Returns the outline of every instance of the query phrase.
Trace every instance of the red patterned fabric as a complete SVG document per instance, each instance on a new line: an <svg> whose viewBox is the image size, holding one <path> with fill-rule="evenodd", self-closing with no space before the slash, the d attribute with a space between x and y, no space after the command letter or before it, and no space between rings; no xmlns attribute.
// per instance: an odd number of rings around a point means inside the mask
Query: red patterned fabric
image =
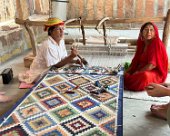
<svg viewBox="0 0 170 136"><path fill-rule="evenodd" d="M141 33L142 27L141 28L137 43L137 50L133 59L130 67L131 67L129 72L124 74L124 84L126 89L136 91L140 91L144 90L144 87L148 85L148 84L152 82L156 83L160 83L164 82L167 76L168 70L168 59L165 47L159 37L158 28L152 23L154 27L155 31L155 37L152 41L150 45L149 44L145 52L143 52L144 48L144 42L142 39ZM157 67L151 70L148 70L135 73L135 72L140 70L142 68L148 64L152 64Z"/></svg>

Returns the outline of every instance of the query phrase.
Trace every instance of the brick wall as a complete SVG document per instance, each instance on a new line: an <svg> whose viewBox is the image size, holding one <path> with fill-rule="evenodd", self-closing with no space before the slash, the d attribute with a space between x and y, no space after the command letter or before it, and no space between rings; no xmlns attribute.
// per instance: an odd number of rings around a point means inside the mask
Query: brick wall
<svg viewBox="0 0 170 136"><path fill-rule="evenodd" d="M85 19L87 20L96 19L100 19L107 16L115 18L125 18L144 17L148 17L165 16L167 12L168 8L170 8L170 0L69 0L67 11L67 19L74 18L81 16ZM41 14L48 14L49 12L49 0L0 0L0 22L7 21L15 18L15 15L20 18L26 18L30 15L34 13ZM17 8L17 12L15 12L15 8Z"/></svg>
<svg viewBox="0 0 170 136"><path fill-rule="evenodd" d="M168 8L170 8L170 0L69 0L68 6L67 19L74 18L81 16L85 19L87 20L96 19L100 19L106 16L112 17L115 18L123 18L144 17L148 17L165 16L167 12ZM15 13L18 17L22 18L26 18L30 15L34 13L41 14L48 14L49 12L49 1L47 0L16 0L16 2L13 1L15 0L1 0L0 3L0 15L0 22L9 20L15 18ZM15 8L17 8L17 12L15 12Z"/></svg>
<svg viewBox="0 0 170 136"><path fill-rule="evenodd" d="M76 18L80 16L87 20L96 19L100 19L107 16L114 18L126 18L145 17L150 17L165 16L167 12L168 8L170 8L170 0L69 0L68 9L69 13L68 11L67 17L68 19L72 18Z"/></svg>

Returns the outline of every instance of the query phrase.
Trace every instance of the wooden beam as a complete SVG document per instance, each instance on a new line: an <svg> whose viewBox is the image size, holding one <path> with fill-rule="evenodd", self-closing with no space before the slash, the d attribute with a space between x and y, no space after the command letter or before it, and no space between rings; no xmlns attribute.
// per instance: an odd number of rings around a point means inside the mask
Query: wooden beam
<svg viewBox="0 0 170 136"><path fill-rule="evenodd" d="M150 21L155 22L160 22L165 21L165 17L144 17L140 18L133 18L119 19L113 19L109 21L108 22L112 24L115 23L141 23Z"/></svg>
<svg viewBox="0 0 170 136"><path fill-rule="evenodd" d="M47 22L45 21L32 21L28 19L26 20L24 20L17 18L16 17L15 21L17 24L24 25L26 21L28 25L31 26L45 26L43 25Z"/></svg>
<svg viewBox="0 0 170 136"><path fill-rule="evenodd" d="M146 17L141 17L143 18L128 18L122 19L116 18L118 19L113 19L107 20L107 24L111 24L126 23L142 23L150 21L155 22L161 22L166 21L166 17L148 17L150 18ZM82 23L86 25L95 25L96 27L96 23L97 24L102 20L82 20ZM73 22L71 23L69 24L71 25L78 25L78 22Z"/></svg>
<svg viewBox="0 0 170 136"><path fill-rule="evenodd" d="M107 20L107 24L111 24L124 23L138 23L142 22L140 23L151 21L155 22L159 22L166 21L166 17L144 17L140 18L128 18L122 19L116 18L118 19L113 19ZM16 18L15 21L18 24L24 24L25 21L27 21L29 26L42 26L46 23L45 19L44 21L38 21L24 20ZM92 25L96 26L96 24L97 24L102 20L82 20L82 23L85 25ZM78 21L73 21L75 22L70 22L66 25L69 26L80 25Z"/></svg>
<svg viewBox="0 0 170 136"><path fill-rule="evenodd" d="M162 40L166 48L168 44L168 41L170 33L170 8L167 13L166 19L163 32L163 38L162 39L164 40Z"/></svg>
<svg viewBox="0 0 170 136"><path fill-rule="evenodd" d="M37 43L34 32L33 31L27 23L24 24L24 25L29 35L31 42L32 49L33 53L33 57L37 56L36 55L36 45Z"/></svg>

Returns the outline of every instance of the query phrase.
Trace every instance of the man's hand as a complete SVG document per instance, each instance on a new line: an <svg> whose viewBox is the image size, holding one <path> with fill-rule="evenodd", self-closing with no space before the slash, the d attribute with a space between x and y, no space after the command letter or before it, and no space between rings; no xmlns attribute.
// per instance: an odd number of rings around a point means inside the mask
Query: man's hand
<svg viewBox="0 0 170 136"><path fill-rule="evenodd" d="M71 47L71 52L70 56L74 58L78 55L78 50L75 48Z"/></svg>
<svg viewBox="0 0 170 136"><path fill-rule="evenodd" d="M81 65L79 66L83 67L83 64L81 60L79 59L77 59L75 63Z"/></svg>

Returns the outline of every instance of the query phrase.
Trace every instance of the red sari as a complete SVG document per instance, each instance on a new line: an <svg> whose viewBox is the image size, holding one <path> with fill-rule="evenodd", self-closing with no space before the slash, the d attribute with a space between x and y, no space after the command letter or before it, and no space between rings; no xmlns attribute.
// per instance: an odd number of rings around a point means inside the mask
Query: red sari
<svg viewBox="0 0 170 136"><path fill-rule="evenodd" d="M143 41L140 33L137 43L137 50L133 59L130 67L130 71L124 75L124 83L125 89L131 90L134 91L140 91L144 90L145 86L146 86L150 83L163 83L165 80L167 76L168 72L168 59L165 47L161 40L160 40L158 32L158 28L153 24L155 31L155 37L152 41L150 45L148 45L147 49L143 53L144 47L144 41ZM151 70L141 71L140 71L139 70L147 65L148 64L152 64L157 67ZM140 72L135 73L137 71L139 71Z"/></svg>

